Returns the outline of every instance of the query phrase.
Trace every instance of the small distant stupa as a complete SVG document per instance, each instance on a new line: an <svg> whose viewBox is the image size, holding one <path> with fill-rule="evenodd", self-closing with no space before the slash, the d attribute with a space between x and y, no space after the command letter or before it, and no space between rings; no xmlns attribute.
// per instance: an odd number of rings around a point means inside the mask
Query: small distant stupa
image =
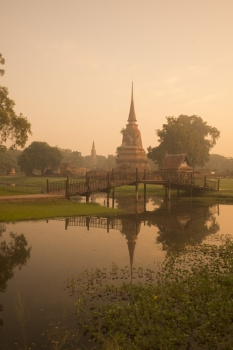
<svg viewBox="0 0 233 350"><path fill-rule="evenodd" d="M122 170L130 170L138 168L140 170L149 169L149 163L145 152L142 146L141 134L138 128L135 112L134 106L133 93L133 84L132 82L131 102L129 115L128 119L128 123L125 129L122 130L123 137L122 144L117 150L116 167Z"/></svg>
<svg viewBox="0 0 233 350"><path fill-rule="evenodd" d="M94 140L93 142L91 152L91 165L92 167L96 167L97 163L97 159L95 147Z"/></svg>

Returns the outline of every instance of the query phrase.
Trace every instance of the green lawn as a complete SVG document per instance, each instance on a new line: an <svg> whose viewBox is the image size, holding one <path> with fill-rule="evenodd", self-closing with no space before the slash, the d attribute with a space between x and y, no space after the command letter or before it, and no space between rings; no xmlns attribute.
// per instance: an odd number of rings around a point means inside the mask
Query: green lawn
<svg viewBox="0 0 233 350"><path fill-rule="evenodd" d="M37 176L29 177L25 176L21 175L23 176L0 176L0 196L6 196L26 194L31 194L44 193L46 192L47 184L47 179L51 182L56 181L60 181L66 179L65 177L45 177Z"/></svg>
<svg viewBox="0 0 233 350"><path fill-rule="evenodd" d="M0 176L0 183L8 184L12 183L15 184L22 186L24 185L29 186L45 187L47 179L49 179L49 181L58 181L66 179L66 177L53 177L33 176L29 177L22 175L18 176L18 175L14 176Z"/></svg>
<svg viewBox="0 0 233 350"><path fill-rule="evenodd" d="M23 200L14 200L0 201L0 222L10 222L26 220L35 220L44 218L63 217L68 217L82 215L114 215L121 212L120 210L104 207L94 203L79 203L67 200L63 198L51 198L47 199Z"/></svg>
<svg viewBox="0 0 233 350"><path fill-rule="evenodd" d="M220 179L220 190L224 190L233 191L233 179Z"/></svg>

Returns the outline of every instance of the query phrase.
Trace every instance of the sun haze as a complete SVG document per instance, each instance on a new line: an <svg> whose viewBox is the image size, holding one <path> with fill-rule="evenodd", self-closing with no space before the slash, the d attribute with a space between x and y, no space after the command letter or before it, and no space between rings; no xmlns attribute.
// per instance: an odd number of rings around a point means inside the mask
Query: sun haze
<svg viewBox="0 0 233 350"><path fill-rule="evenodd" d="M29 138L27 146L33 141L46 141L49 145L81 152L83 156L90 154L94 139L97 155L115 154L117 147L121 145L122 139L121 129L126 126L129 113L132 81L134 81L134 95L135 111L144 149L157 146L156 129L161 129L166 120L166 116L198 115L209 125L217 128L222 134L211 152L230 157L232 153L233 69L233 23L232 19L233 5L232 0L175 0L84 0L42 0L38 1L24 0L0 0L1 12L0 51L5 59L5 74L1 79L0 85L6 86L9 90L9 96L16 102L15 111L23 114L31 122L33 135Z"/></svg>

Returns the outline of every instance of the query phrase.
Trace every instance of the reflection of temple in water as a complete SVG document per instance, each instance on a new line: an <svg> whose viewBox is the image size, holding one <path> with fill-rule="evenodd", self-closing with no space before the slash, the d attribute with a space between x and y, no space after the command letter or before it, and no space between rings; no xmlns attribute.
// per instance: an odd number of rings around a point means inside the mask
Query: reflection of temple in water
<svg viewBox="0 0 233 350"><path fill-rule="evenodd" d="M156 232L156 242L162 244L164 250L168 253L172 251L176 251L181 249L188 245L200 244L208 236L219 231L219 225L214 214L219 212L218 205L203 205L191 203L187 203L174 205L170 203L163 203L160 208L150 213L144 213L136 215L123 216L118 218L114 217L84 217L66 218L66 230L69 225L74 226L85 226L88 230L92 227L106 229L108 233L111 230L118 230L124 235L127 241L129 257L131 277L132 278L135 250L138 235L140 232L142 222L146 223L149 226L155 226L159 229Z"/></svg>
<svg viewBox="0 0 233 350"><path fill-rule="evenodd" d="M213 206L190 203L190 207L187 203L172 206L168 203L164 203L155 213L154 217L151 216L148 224L157 226L159 230L158 233L157 242L163 244L163 249L168 252L174 250L181 249L185 246L190 245L200 244L206 237L219 231L219 225L214 214L219 214L219 209L218 205L211 205Z"/></svg>
<svg viewBox="0 0 233 350"><path fill-rule="evenodd" d="M130 263L131 279L132 281L133 266L135 249L137 237L140 232L141 225L141 221L123 219L122 222L122 226L121 233L124 234L127 240L128 249L129 253Z"/></svg>
<svg viewBox="0 0 233 350"><path fill-rule="evenodd" d="M141 220L135 220L133 217L131 220L127 218L121 219L117 218L95 217L79 216L81 217L65 218L65 228L68 229L68 226L82 226L87 227L88 231L91 227L96 228L103 228L107 230L108 233L111 230L119 230L126 237L127 241L130 262L131 280L132 278L133 265L135 249L137 237L140 232L141 224Z"/></svg>

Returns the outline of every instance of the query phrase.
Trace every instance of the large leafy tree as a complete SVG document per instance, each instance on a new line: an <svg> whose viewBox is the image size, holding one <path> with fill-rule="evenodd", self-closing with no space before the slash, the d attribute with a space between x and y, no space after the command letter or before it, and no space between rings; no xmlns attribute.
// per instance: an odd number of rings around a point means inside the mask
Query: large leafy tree
<svg viewBox="0 0 233 350"><path fill-rule="evenodd" d="M8 93L9 95L7 87L0 86L0 150L9 139L11 142L13 147L19 146L20 148L24 147L28 139L29 134L31 134L31 125L25 117L21 113L17 116L14 110L15 102L9 98ZM0 52L0 64L3 65L5 61ZM6 72L2 69L0 69L0 77Z"/></svg>
<svg viewBox="0 0 233 350"><path fill-rule="evenodd" d="M61 151L62 158L62 162L65 163L70 163L72 166L77 167L82 167L84 162L81 153L77 151L73 151L69 149L61 149L59 148L60 153Z"/></svg>
<svg viewBox="0 0 233 350"><path fill-rule="evenodd" d="M201 117L195 115L191 116L181 115L178 117L167 117L167 124L163 124L163 128L156 131L160 145L154 148L150 147L148 149L148 157L160 165L165 157L166 153L187 153L189 159L193 167L202 166L209 160L209 151L215 144L221 133L214 127L209 126L206 122L203 121Z"/></svg>
<svg viewBox="0 0 233 350"><path fill-rule="evenodd" d="M9 148L11 149L4 149L1 151L0 152L0 174L3 175L9 175L12 169L16 169L15 170L17 173L19 170L18 162L18 158L22 151L15 149Z"/></svg>
<svg viewBox="0 0 233 350"><path fill-rule="evenodd" d="M49 146L46 142L40 142L34 141L25 149L19 157L18 161L21 171L25 172L27 176L33 175L33 171L40 171L41 175L44 175L45 171L49 169L56 171L60 164L62 158L61 153L57 147L53 147Z"/></svg>

